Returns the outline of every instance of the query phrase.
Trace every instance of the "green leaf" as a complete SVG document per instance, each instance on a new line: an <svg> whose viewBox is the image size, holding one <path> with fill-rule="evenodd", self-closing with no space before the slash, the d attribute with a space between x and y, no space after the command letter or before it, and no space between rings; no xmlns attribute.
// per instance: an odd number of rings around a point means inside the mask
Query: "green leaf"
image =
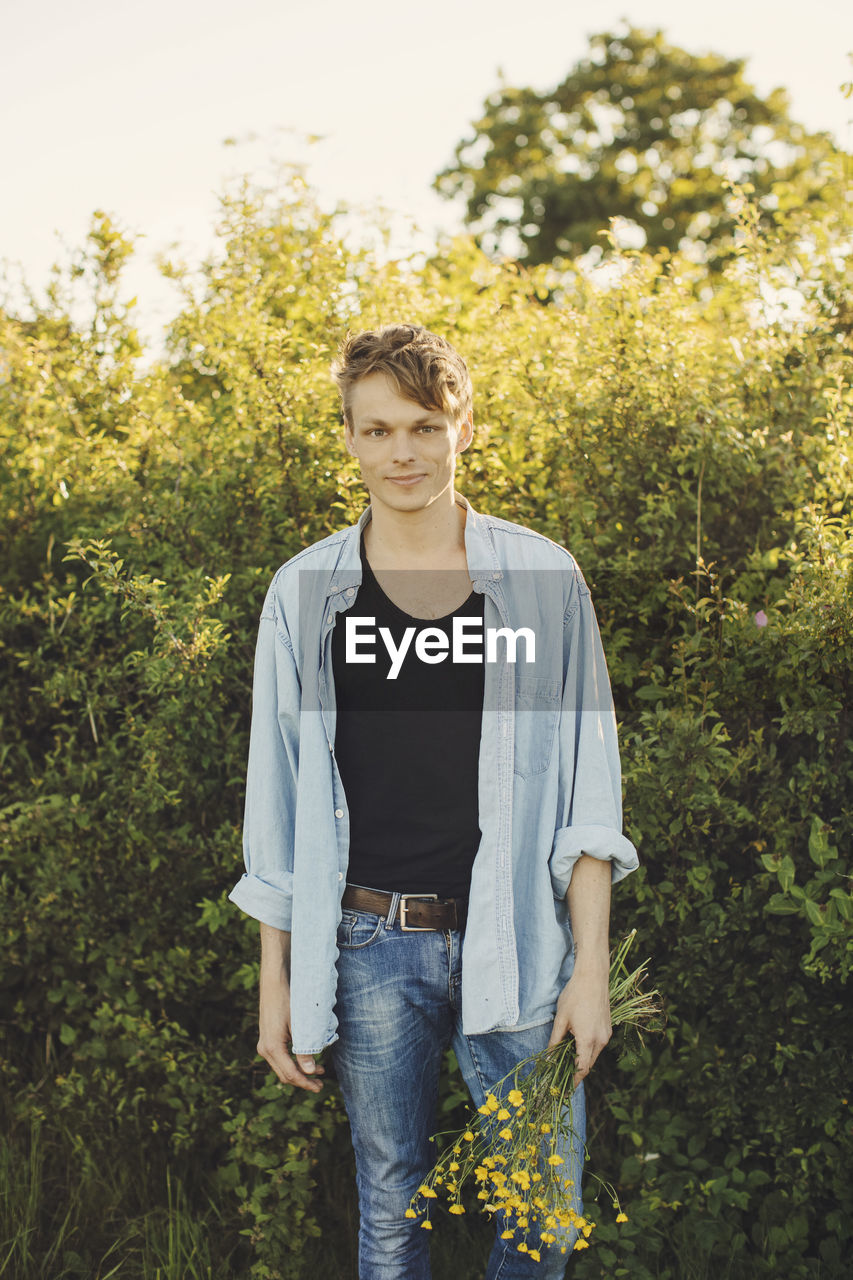
<svg viewBox="0 0 853 1280"><path fill-rule="evenodd" d="M823 915L818 904L811 899L805 898L803 903L807 915L811 923L815 925L820 926L825 923Z"/></svg>
<svg viewBox="0 0 853 1280"><path fill-rule="evenodd" d="M778 878L783 891L788 891L794 883L795 877L795 868L793 860L789 855L785 855L782 860L778 869Z"/></svg>
<svg viewBox="0 0 853 1280"><path fill-rule="evenodd" d="M778 893L773 895L765 905L765 911L771 914L786 915L797 914L799 910L798 904L789 897Z"/></svg>
<svg viewBox="0 0 853 1280"><path fill-rule="evenodd" d="M826 826L819 817L813 815L812 819L808 844L809 853L812 859L818 866L823 867L834 855L834 851L830 847L826 833Z"/></svg>

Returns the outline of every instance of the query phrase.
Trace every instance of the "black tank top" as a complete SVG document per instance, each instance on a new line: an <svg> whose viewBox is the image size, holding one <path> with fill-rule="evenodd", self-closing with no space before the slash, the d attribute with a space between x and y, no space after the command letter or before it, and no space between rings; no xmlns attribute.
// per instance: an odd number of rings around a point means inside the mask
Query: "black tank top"
<svg viewBox="0 0 853 1280"><path fill-rule="evenodd" d="M337 614L331 640L336 703L335 756L344 787L350 818L349 883L383 890L466 897L479 840L478 771L484 683L484 664L452 662L452 618L459 616L483 619L484 596L473 591L461 606L441 619L414 618L401 610L384 594L367 561L361 534L362 583L350 608ZM439 629L448 637L449 652L443 661L430 664L418 658L413 637L395 680L386 678L392 662L378 628L387 627L397 648L407 627ZM375 653L375 664L345 661L345 618L373 617L376 623L359 631L376 639L372 644L360 643L360 653ZM478 634L471 628L466 652L479 652L469 638Z"/></svg>

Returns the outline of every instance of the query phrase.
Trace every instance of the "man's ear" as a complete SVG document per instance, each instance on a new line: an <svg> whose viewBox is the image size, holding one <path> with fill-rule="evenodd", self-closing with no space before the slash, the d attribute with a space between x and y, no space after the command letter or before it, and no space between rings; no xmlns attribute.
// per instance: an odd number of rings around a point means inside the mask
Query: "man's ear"
<svg viewBox="0 0 853 1280"><path fill-rule="evenodd" d="M473 410L469 410L466 420L459 424L459 435L456 448L456 453L460 453L467 449L472 441L474 424L473 417Z"/></svg>

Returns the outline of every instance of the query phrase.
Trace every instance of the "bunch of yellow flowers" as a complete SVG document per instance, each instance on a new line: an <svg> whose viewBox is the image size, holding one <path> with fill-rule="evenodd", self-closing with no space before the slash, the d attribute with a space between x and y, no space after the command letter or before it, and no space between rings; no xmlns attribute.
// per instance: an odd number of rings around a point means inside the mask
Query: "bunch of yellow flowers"
<svg viewBox="0 0 853 1280"><path fill-rule="evenodd" d="M537 1261L541 1260L540 1246L556 1247L565 1253L572 1241L574 1250L587 1248L595 1224L580 1212L581 1167L566 1167L565 1153L579 1150L581 1144L572 1143L571 1100L575 1070L574 1041L569 1037L558 1045L524 1060L507 1076L497 1082L464 1129L452 1135L443 1152L413 1198L405 1216L422 1219L421 1227L431 1229L427 1203L446 1194L451 1215L465 1213L461 1200L462 1186L473 1177L484 1213L503 1213L506 1226L501 1238L517 1241L517 1249ZM633 930L619 945L610 962L611 1024L631 1026L641 1032L659 1026L660 1004L657 991L644 992L641 987L648 961L629 974L624 958L636 934ZM628 1221L612 1186L596 1179L610 1195L619 1222Z"/></svg>

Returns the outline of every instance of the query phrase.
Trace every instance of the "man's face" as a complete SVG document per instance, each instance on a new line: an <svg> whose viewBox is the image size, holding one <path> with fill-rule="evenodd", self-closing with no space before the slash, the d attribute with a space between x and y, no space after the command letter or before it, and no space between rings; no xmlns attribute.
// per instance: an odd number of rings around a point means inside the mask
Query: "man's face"
<svg viewBox="0 0 853 1280"><path fill-rule="evenodd" d="M440 411L430 410L400 395L384 372L375 372L358 381L352 389L350 400L352 426L346 426L345 439L348 452L359 460L362 477L374 505L381 505L399 512L420 511L452 490L457 455L470 445L473 431L473 415L469 413L467 421L456 425L450 416Z"/></svg>

